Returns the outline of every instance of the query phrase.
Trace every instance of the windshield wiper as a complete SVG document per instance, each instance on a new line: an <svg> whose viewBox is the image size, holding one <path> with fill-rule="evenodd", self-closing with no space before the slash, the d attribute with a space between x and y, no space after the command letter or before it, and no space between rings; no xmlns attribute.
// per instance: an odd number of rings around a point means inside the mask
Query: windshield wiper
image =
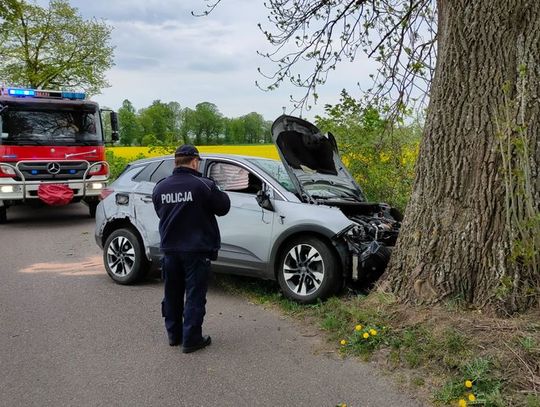
<svg viewBox="0 0 540 407"><path fill-rule="evenodd" d="M98 141L97 140L95 141L78 141L73 144L80 146L78 145L85 146L94 146L98 145Z"/></svg>
<svg viewBox="0 0 540 407"><path fill-rule="evenodd" d="M339 198L338 196L327 196L314 194L310 194L310 196L314 199L320 199L325 200Z"/></svg>
<svg viewBox="0 0 540 407"><path fill-rule="evenodd" d="M11 142L15 145L19 145L22 143L25 145L43 145L46 143L45 142L39 139L34 138L30 137L17 137Z"/></svg>
<svg viewBox="0 0 540 407"><path fill-rule="evenodd" d="M327 185L334 185L334 183L330 181L326 180L321 180L323 179L317 180L307 180L303 179L302 182L302 184L307 185L314 185L318 184Z"/></svg>
<svg viewBox="0 0 540 407"><path fill-rule="evenodd" d="M0 103L0 116L3 115L4 112L7 111L8 107L8 105L1 105Z"/></svg>
<svg viewBox="0 0 540 407"><path fill-rule="evenodd" d="M341 198L353 199L359 202L363 202L363 200L359 197L353 193L349 191L345 190L341 190L339 191L346 195L345 196L341 196Z"/></svg>

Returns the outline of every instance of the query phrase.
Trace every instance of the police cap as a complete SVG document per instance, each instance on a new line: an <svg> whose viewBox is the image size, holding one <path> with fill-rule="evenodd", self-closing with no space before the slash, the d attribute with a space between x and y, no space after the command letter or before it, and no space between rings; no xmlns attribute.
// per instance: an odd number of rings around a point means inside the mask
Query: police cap
<svg viewBox="0 0 540 407"><path fill-rule="evenodd" d="M180 156L191 157L195 157L199 159L200 161L200 157L199 152L196 147L190 144L184 144L176 149L175 154L176 157Z"/></svg>

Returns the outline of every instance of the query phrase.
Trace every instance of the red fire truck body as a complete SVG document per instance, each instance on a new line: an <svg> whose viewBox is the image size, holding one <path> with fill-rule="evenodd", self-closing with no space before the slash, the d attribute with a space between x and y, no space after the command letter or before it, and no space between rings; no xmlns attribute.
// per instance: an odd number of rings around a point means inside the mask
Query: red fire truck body
<svg viewBox="0 0 540 407"><path fill-rule="evenodd" d="M101 113L97 103L87 100L82 93L25 89L9 89L0 91L0 223L7 222L7 208L13 205L38 201L52 202L43 198L45 193L52 194L57 190L69 193L69 202L84 202L89 206L90 216L94 216L100 193L105 186L109 177L109 167L105 159L105 141ZM110 116L113 134L117 136L117 123L115 114ZM57 186L56 190L45 186ZM52 195L53 204L58 204Z"/></svg>

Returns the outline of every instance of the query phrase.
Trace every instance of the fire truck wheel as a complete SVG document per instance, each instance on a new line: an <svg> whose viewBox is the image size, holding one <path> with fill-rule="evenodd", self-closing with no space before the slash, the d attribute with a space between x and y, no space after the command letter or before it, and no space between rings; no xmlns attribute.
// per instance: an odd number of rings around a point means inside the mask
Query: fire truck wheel
<svg viewBox="0 0 540 407"><path fill-rule="evenodd" d="M6 223L7 221L7 209L5 206L1 206L0 209L0 224Z"/></svg>
<svg viewBox="0 0 540 407"><path fill-rule="evenodd" d="M149 264L144 253L143 246L135 231L128 229L118 229L112 233L106 240L103 251L103 258L105 267L108 274L115 282L125 285L132 284L143 279L146 275L149 268Z"/></svg>
<svg viewBox="0 0 540 407"><path fill-rule="evenodd" d="M96 213L96 209L99 202L88 202L89 214L91 218L95 218Z"/></svg>

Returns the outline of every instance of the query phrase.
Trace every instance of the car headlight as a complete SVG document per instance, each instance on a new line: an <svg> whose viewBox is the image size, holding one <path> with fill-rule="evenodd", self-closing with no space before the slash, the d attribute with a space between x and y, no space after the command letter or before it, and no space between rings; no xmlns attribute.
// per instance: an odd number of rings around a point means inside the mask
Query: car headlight
<svg viewBox="0 0 540 407"><path fill-rule="evenodd" d="M352 226L347 233L348 236L358 240L361 241L365 240L367 238L369 225L355 224L357 225Z"/></svg>
<svg viewBox="0 0 540 407"><path fill-rule="evenodd" d="M14 168L9 165L1 164L0 165L0 176L10 176L8 177L16 176L16 172Z"/></svg>
<svg viewBox="0 0 540 407"><path fill-rule="evenodd" d="M101 172L102 170L103 165L101 163L90 168L89 173L90 174L96 174Z"/></svg>

